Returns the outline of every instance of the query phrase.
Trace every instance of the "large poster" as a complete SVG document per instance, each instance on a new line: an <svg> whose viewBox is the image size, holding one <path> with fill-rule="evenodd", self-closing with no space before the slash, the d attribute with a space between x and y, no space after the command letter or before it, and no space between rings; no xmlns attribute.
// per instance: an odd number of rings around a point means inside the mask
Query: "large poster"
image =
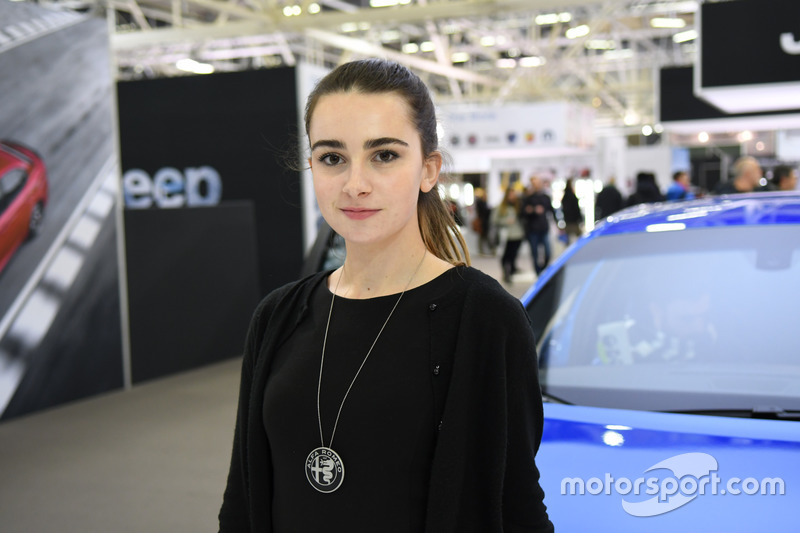
<svg viewBox="0 0 800 533"><path fill-rule="evenodd" d="M274 288L299 277L303 253L302 208L300 176L296 168L298 148L295 68L281 68L227 73L119 82L118 95L122 180L125 202L125 227L132 376L134 383L241 354L248 321L259 299Z"/></svg>
<svg viewBox="0 0 800 533"><path fill-rule="evenodd" d="M117 177L108 33L105 19L69 12L63 12L28 3L17 3L0 0L0 133L0 419L6 419L124 386L124 379L115 210Z"/></svg>

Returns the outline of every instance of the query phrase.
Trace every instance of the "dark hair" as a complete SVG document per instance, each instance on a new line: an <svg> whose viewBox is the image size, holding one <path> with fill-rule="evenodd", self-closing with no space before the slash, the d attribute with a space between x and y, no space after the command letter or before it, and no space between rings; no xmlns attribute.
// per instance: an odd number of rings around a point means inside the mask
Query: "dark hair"
<svg viewBox="0 0 800 533"><path fill-rule="evenodd" d="M428 89L419 77L404 66L384 59L371 58L342 64L321 79L309 95L306 105L304 118L306 134L309 133L312 115L321 97L329 94L355 92L367 94L396 93L406 101L411 112L411 119L420 135L423 157L427 158L438 151L437 123L435 109ZM428 250L438 257L453 264L470 264L470 259L466 244L453 216L441 199L438 185L426 193L420 192L418 202L418 219L422 238Z"/></svg>
<svg viewBox="0 0 800 533"><path fill-rule="evenodd" d="M791 166L785 165L779 165L773 168L773 182L776 186L780 186L780 182L783 178L791 176L793 170Z"/></svg>
<svg viewBox="0 0 800 533"><path fill-rule="evenodd" d="M673 181L677 181L682 175L687 174L689 174L685 171L681 170L674 172L672 177Z"/></svg>

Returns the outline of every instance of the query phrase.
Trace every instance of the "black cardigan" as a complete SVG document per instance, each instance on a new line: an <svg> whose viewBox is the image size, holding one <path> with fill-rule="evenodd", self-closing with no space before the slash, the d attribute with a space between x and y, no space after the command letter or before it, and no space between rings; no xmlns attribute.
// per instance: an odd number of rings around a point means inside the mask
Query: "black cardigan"
<svg viewBox="0 0 800 533"><path fill-rule="evenodd" d="M469 284L463 302L431 301L432 354L436 354L434 386L436 408L441 420L431 471L425 532L432 533L512 533L553 531L553 526L548 519L534 459L540 443L543 423L542 402L538 379L534 339L527 314L519 302L490 277L472 268L459 267L459 272ZM219 518L219 533L270 533L271 471L269 446L262 422L263 393L274 353L305 315L312 288L329 272L322 272L277 289L261 301L253 315L245 344L237 418L230 469ZM436 344L456 346L454 353L437 349Z"/></svg>

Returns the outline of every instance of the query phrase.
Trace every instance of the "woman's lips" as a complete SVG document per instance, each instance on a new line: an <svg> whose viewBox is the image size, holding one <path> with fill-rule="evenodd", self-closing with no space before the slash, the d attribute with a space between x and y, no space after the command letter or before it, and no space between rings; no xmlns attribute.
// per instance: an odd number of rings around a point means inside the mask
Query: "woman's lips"
<svg viewBox="0 0 800 533"><path fill-rule="evenodd" d="M362 220L370 217L380 211L376 209L352 208L343 208L342 211L348 218L355 220Z"/></svg>

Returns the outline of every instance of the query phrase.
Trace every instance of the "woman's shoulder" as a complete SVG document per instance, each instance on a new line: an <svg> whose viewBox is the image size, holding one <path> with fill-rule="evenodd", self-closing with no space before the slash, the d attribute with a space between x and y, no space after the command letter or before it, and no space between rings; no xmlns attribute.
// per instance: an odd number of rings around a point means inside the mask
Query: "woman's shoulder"
<svg viewBox="0 0 800 533"><path fill-rule="evenodd" d="M479 305L491 308L505 308L512 307L518 310L521 306L520 301L512 295L502 286L498 280L482 271L472 267L460 267L460 275L467 283L467 291L470 300Z"/></svg>
<svg viewBox="0 0 800 533"><path fill-rule="evenodd" d="M272 290L265 296L262 299L257 306L254 314L258 317L271 316L275 309L289 302L298 301L304 304L314 287L324 278L330 274L329 270L312 274L303 278L289 282Z"/></svg>

